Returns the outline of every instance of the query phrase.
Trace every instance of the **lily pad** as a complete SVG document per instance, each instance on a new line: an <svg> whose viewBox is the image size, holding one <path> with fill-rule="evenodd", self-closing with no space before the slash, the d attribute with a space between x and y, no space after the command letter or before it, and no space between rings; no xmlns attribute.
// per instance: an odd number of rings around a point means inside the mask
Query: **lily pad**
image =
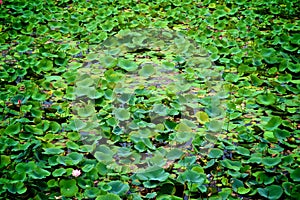
<svg viewBox="0 0 300 200"><path fill-rule="evenodd" d="M61 194L66 197L71 197L75 196L78 192L79 190L76 183L76 180L70 180L64 179L59 182L59 183Z"/></svg>
<svg viewBox="0 0 300 200"><path fill-rule="evenodd" d="M114 194L108 194L104 195L101 195L96 198L96 200L121 200L121 199L118 195Z"/></svg>
<svg viewBox="0 0 300 200"><path fill-rule="evenodd" d="M275 200L279 199L282 195L283 194L283 190L280 186L276 185L270 185L272 186L268 186L264 188L258 188L257 190L260 195L266 198L271 200Z"/></svg>
<svg viewBox="0 0 300 200"><path fill-rule="evenodd" d="M257 98L257 102L260 104L266 105L266 106L274 104L276 101L276 96L270 93L268 94L262 95L258 95Z"/></svg>
<svg viewBox="0 0 300 200"><path fill-rule="evenodd" d="M138 65L134 62L129 60L124 59L120 59L118 63L118 66L123 69L130 72L133 71L137 70L138 69Z"/></svg>

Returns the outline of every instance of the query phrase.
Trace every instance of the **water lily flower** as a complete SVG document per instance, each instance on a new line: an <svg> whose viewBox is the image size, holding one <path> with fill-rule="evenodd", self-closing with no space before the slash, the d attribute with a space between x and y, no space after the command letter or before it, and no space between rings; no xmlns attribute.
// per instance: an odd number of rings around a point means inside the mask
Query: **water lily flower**
<svg viewBox="0 0 300 200"><path fill-rule="evenodd" d="M81 171L77 169L72 171L72 176L77 177L81 175Z"/></svg>

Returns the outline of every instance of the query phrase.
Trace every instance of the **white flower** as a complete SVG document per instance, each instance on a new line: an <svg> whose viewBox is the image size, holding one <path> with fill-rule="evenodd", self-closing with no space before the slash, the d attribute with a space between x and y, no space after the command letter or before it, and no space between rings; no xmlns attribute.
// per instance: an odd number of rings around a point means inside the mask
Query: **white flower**
<svg viewBox="0 0 300 200"><path fill-rule="evenodd" d="M72 176L77 177L81 175L81 171L76 169L77 170L73 170L72 172Z"/></svg>

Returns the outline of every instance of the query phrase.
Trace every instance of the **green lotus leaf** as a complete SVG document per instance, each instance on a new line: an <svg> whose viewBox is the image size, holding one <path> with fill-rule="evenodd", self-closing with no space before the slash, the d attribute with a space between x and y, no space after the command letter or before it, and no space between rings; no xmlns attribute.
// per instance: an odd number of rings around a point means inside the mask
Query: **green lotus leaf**
<svg viewBox="0 0 300 200"><path fill-rule="evenodd" d="M263 158L262 159L262 164L266 166L267 167L273 167L277 165L281 162L281 158L279 157L273 157L275 158L271 157L265 157Z"/></svg>
<svg viewBox="0 0 300 200"><path fill-rule="evenodd" d="M113 161L113 157L114 153L108 146L104 145L99 145L101 146L98 146L95 153L95 157L98 161L103 162L107 162L105 163Z"/></svg>
<svg viewBox="0 0 300 200"><path fill-rule="evenodd" d="M104 195L101 195L96 198L96 200L121 200L121 199L118 195L114 194L108 194Z"/></svg>
<svg viewBox="0 0 300 200"><path fill-rule="evenodd" d="M100 25L100 27L101 27L103 31L107 32L111 31L114 27L114 24L110 22L107 22Z"/></svg>
<svg viewBox="0 0 300 200"><path fill-rule="evenodd" d="M148 77L153 75L155 73L155 69L153 65L151 64L146 64L141 68L143 69L140 69L138 73L139 73L140 76Z"/></svg>
<svg viewBox="0 0 300 200"><path fill-rule="evenodd" d="M62 168L61 168L54 170L52 173L52 175L55 177L63 176L62 175L66 173L66 169Z"/></svg>
<svg viewBox="0 0 300 200"><path fill-rule="evenodd" d="M92 53L88 54L86 58L88 62L95 61L93 60L98 60L98 59L100 55L97 53Z"/></svg>
<svg viewBox="0 0 300 200"><path fill-rule="evenodd" d="M44 72L45 71L49 71L53 69L53 63L52 61L45 58L41 60L40 60L37 65L38 69Z"/></svg>
<svg viewBox="0 0 300 200"><path fill-rule="evenodd" d="M233 54L237 54L241 52L242 50L238 47L234 47L230 49L230 53Z"/></svg>
<svg viewBox="0 0 300 200"><path fill-rule="evenodd" d="M218 132L222 130L223 123L221 121L217 120L213 120L209 121L209 122L205 124L207 126L208 130L214 132Z"/></svg>
<svg viewBox="0 0 300 200"><path fill-rule="evenodd" d="M69 125L72 130L74 131L78 131L86 127L87 125L87 123L82 121L83 120L77 119L73 119L70 123Z"/></svg>
<svg viewBox="0 0 300 200"><path fill-rule="evenodd" d="M32 125L25 125L24 128L25 131L29 133L32 133L38 135L43 135L44 131L43 133L43 130L40 129L35 127Z"/></svg>
<svg viewBox="0 0 300 200"><path fill-rule="evenodd" d="M107 81L112 82L117 82L121 80L123 76L124 75L120 73L115 71L112 69L105 71L104 75Z"/></svg>
<svg viewBox="0 0 300 200"><path fill-rule="evenodd" d="M187 123L181 122L183 123L179 123L175 128L175 130L177 130L179 132L186 132L184 133L192 132L192 131L191 127L186 124Z"/></svg>
<svg viewBox="0 0 300 200"><path fill-rule="evenodd" d="M42 35L46 33L49 29L46 25L41 25L39 26L38 26L37 30L37 34L38 34Z"/></svg>
<svg viewBox="0 0 300 200"><path fill-rule="evenodd" d="M256 181L260 184L263 184L268 185L274 182L275 178L274 180L274 176L270 176L264 173L266 172L263 171L260 171L253 173L253 176L256 177Z"/></svg>
<svg viewBox="0 0 300 200"><path fill-rule="evenodd" d="M295 183L288 182L284 182L282 185L283 188L285 193L289 196L296 198L299 194L300 185L299 184L297 185L293 184Z"/></svg>
<svg viewBox="0 0 300 200"><path fill-rule="evenodd" d="M123 69L127 71L134 71L138 69L138 65L134 62L129 60L124 59L120 59L118 63L118 66Z"/></svg>
<svg viewBox="0 0 300 200"><path fill-rule="evenodd" d="M11 161L10 157L5 155L1 155L0 158L0 169L6 166L11 163Z"/></svg>
<svg viewBox="0 0 300 200"><path fill-rule="evenodd" d="M103 176L107 174L108 170L105 164L100 162L98 162L96 166L96 169L99 174Z"/></svg>
<svg viewBox="0 0 300 200"><path fill-rule="evenodd" d="M111 68L116 66L118 62L117 61L116 59L111 56L105 56L100 58L100 63L106 68Z"/></svg>
<svg viewBox="0 0 300 200"><path fill-rule="evenodd" d="M220 18L225 16L227 13L224 9L216 9L213 13L214 16L216 16L216 18Z"/></svg>
<svg viewBox="0 0 300 200"><path fill-rule="evenodd" d="M34 162L29 162L27 163L18 163L15 168L15 170L19 173L27 172L31 172L36 166Z"/></svg>
<svg viewBox="0 0 300 200"><path fill-rule="evenodd" d="M282 83L286 83L291 81L292 79L292 75L290 74L285 74L283 75L279 75L277 81L278 79L278 82Z"/></svg>
<svg viewBox="0 0 300 200"><path fill-rule="evenodd" d="M122 108L117 108L113 111L114 113L116 118L121 121L129 120L130 118L130 111L129 113L128 109Z"/></svg>
<svg viewBox="0 0 300 200"><path fill-rule="evenodd" d="M295 73L299 73L300 71L300 64L299 63L295 64L293 63L289 63L288 65L288 69L293 72Z"/></svg>
<svg viewBox="0 0 300 200"><path fill-rule="evenodd" d="M171 70L175 69L175 64L172 62L163 62L162 65L163 68Z"/></svg>
<svg viewBox="0 0 300 200"><path fill-rule="evenodd" d="M276 101L276 96L270 93L268 94L262 95L258 95L257 98L257 102L260 104L266 105L266 106L274 104Z"/></svg>
<svg viewBox="0 0 300 200"><path fill-rule="evenodd" d="M99 196L101 190L100 189L95 187L93 187L85 189L84 194L89 198L97 198L95 197Z"/></svg>
<svg viewBox="0 0 300 200"><path fill-rule="evenodd" d="M83 154L77 153L78 152L73 152L67 155L67 157L71 159L74 165L76 165L83 160Z"/></svg>
<svg viewBox="0 0 300 200"><path fill-rule="evenodd" d="M65 151L60 148L54 147L51 148L45 148L43 154L60 154L64 152Z"/></svg>
<svg viewBox="0 0 300 200"><path fill-rule="evenodd" d="M61 128L60 124L54 121L51 121L49 125L50 129L52 133L56 133L60 131L61 129Z"/></svg>
<svg viewBox="0 0 300 200"><path fill-rule="evenodd" d="M88 164L84 165L84 167L82 169L83 172L89 172L96 166L93 164Z"/></svg>
<svg viewBox="0 0 300 200"><path fill-rule="evenodd" d="M222 166L227 167L225 168L231 169L237 171L239 171L242 166L241 162L239 161L232 161L228 159L223 159L225 160L220 161Z"/></svg>
<svg viewBox="0 0 300 200"><path fill-rule="evenodd" d="M76 132L69 132L67 135L68 139L74 141L76 141L80 139L81 137L80 133Z"/></svg>
<svg viewBox="0 0 300 200"><path fill-rule="evenodd" d="M226 81L235 83L236 82L239 80L239 75L231 73L228 73L225 77L225 79Z"/></svg>
<svg viewBox="0 0 300 200"><path fill-rule="evenodd" d="M17 51L23 53L30 50L30 48L28 46L21 44L17 46L16 49Z"/></svg>
<svg viewBox="0 0 300 200"><path fill-rule="evenodd" d="M39 167L34 168L32 171L31 170L28 174L28 176L34 179L43 179L50 175L51 173L48 171Z"/></svg>
<svg viewBox="0 0 300 200"><path fill-rule="evenodd" d="M98 99L102 97L103 95L104 97L104 95L102 91L100 92L92 87L89 87L87 91L86 90L87 94L86 92L87 97L89 97L91 99Z"/></svg>
<svg viewBox="0 0 300 200"><path fill-rule="evenodd" d="M237 152L238 153L245 156L250 156L250 152L247 148L239 146L239 148L238 146L236 150Z"/></svg>
<svg viewBox="0 0 300 200"><path fill-rule="evenodd" d="M300 168L298 168L294 170L290 175L291 179L297 182L300 182Z"/></svg>
<svg viewBox="0 0 300 200"><path fill-rule="evenodd" d="M255 153L251 155L251 158L247 161L251 163L255 163L260 164L262 159L262 154L260 153Z"/></svg>
<svg viewBox="0 0 300 200"><path fill-rule="evenodd" d="M13 183L9 183L5 185L9 192L13 194L17 194L16 193L20 194L24 194L27 190L27 189L23 182L17 182Z"/></svg>
<svg viewBox="0 0 300 200"><path fill-rule="evenodd" d="M238 193L241 194L246 194L250 192L251 188L239 187L237 190Z"/></svg>
<svg viewBox="0 0 300 200"><path fill-rule="evenodd" d="M209 118L208 114L202 111L198 111L195 115L197 119L197 120L200 124L204 124L208 122L209 122Z"/></svg>
<svg viewBox="0 0 300 200"><path fill-rule="evenodd" d="M212 150L211 148L208 154L208 157L211 158L218 158L222 157L224 153L223 152L222 150L216 148L212 148Z"/></svg>
<svg viewBox="0 0 300 200"><path fill-rule="evenodd" d="M96 112L94 106L90 104L86 105L84 105L80 108L78 110L78 115L81 117L89 117Z"/></svg>
<svg viewBox="0 0 300 200"><path fill-rule="evenodd" d="M178 178L177 179L179 182L184 183L197 183L199 185L203 184L206 179L206 175L201 173L196 172L191 170L187 170L183 173L179 174Z"/></svg>
<svg viewBox="0 0 300 200"><path fill-rule="evenodd" d="M76 84L78 87L82 86L87 87L92 86L94 84L94 80L90 77L86 77L88 78L85 78L82 80L77 81Z"/></svg>
<svg viewBox="0 0 300 200"><path fill-rule="evenodd" d="M66 146L70 149L74 150L78 150L80 148L79 145L72 141L68 141L66 144Z"/></svg>
<svg viewBox="0 0 300 200"><path fill-rule="evenodd" d="M299 47L295 46L294 47L290 44L289 43L285 43L281 45L284 50L292 52L296 51L298 48Z"/></svg>
<svg viewBox="0 0 300 200"><path fill-rule="evenodd" d="M271 117L269 121L263 126L263 128L269 131L275 130L282 122L282 121L281 117L277 116L272 116L274 117Z"/></svg>
<svg viewBox="0 0 300 200"><path fill-rule="evenodd" d="M124 183L121 181L111 181L107 184L112 187L111 188L109 191L110 193L117 194L119 196L124 196L127 192L129 189L129 185L125 183Z"/></svg>
<svg viewBox="0 0 300 200"><path fill-rule="evenodd" d="M66 180L64 179L59 182L60 190L61 194L66 197L71 197L75 196L78 192L79 189L78 188L76 184L76 180Z"/></svg>
<svg viewBox="0 0 300 200"><path fill-rule="evenodd" d="M273 56L276 51L275 49L271 48L263 48L261 51L261 55L265 58L267 58Z"/></svg>
<svg viewBox="0 0 300 200"><path fill-rule="evenodd" d="M182 150L178 149L172 149L166 154L166 158L170 160L174 160L178 159L182 156L184 152Z"/></svg>
<svg viewBox="0 0 300 200"><path fill-rule="evenodd" d="M18 134L21 130L21 123L15 123L17 124L12 124L6 127L5 131L4 132L4 133L12 135Z"/></svg>
<svg viewBox="0 0 300 200"><path fill-rule="evenodd" d="M155 166L147 168L144 172L140 172L136 174L136 175L139 180L148 181L146 180L153 181L159 181L161 182L167 180L169 176L169 173L165 172L164 169L157 166Z"/></svg>
<svg viewBox="0 0 300 200"><path fill-rule="evenodd" d="M271 200L275 200L279 199L282 195L283 194L283 190L280 186L276 185L271 185L269 186L268 186L264 188L258 188L257 190L258 192L261 196Z"/></svg>
<svg viewBox="0 0 300 200"><path fill-rule="evenodd" d="M218 54L214 53L210 55L210 60L213 62L217 61L220 57Z"/></svg>

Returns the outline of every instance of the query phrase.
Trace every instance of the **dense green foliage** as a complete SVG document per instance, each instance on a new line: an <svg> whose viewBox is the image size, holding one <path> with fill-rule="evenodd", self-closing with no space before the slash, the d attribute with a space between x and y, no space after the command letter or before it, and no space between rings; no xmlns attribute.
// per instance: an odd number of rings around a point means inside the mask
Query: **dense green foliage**
<svg viewBox="0 0 300 200"><path fill-rule="evenodd" d="M222 1L162 0L153 1L143 0L73 0L28 0L5 0L0 8L0 122L0 199L146 199L168 200L173 199L298 199L300 191L300 133L299 128L300 78L299 46L300 42L299 23L300 9L298 0L226 0ZM181 84L170 87L150 87L150 92L144 88L136 89L133 96L120 95L117 105L114 100L119 80L126 75L135 72L146 79L155 74L156 68L146 63L153 60L171 70L172 74L185 79L189 88L194 87L198 96L196 112L190 116L198 125L191 125L180 104L187 99L179 100L174 92ZM183 56L182 52L188 52L180 38L174 41L178 47L182 44L183 51L163 51L164 46L154 49L147 46L143 49L129 48L125 53L110 43L110 38L119 38L126 35L122 30L148 30L149 38L159 37L152 30L167 30L162 34L175 38L175 32L184 35L198 47L206 59L206 51L213 65L201 60L196 61ZM202 71L198 71L191 66L196 63L207 69L213 68L218 75L208 75L219 78L222 74L221 98L225 116L221 116L223 125L212 119L223 114L216 114L207 105L208 99L199 97L210 96L215 86L208 86ZM149 161L153 165L140 171L133 170L115 158L114 149L125 144L131 147L130 152L120 152L138 159L137 155L152 152L154 156ZM132 118L131 127L151 127L155 133L144 129L127 133L122 130L121 123ZM150 112L169 118L159 125L149 122ZM88 125L96 130L101 129L101 135L91 134L82 140L82 130ZM77 73L86 66L90 65L89 78ZM187 143L189 147L168 149L170 144ZM75 108L83 101L78 101L83 95L93 100ZM111 141L104 145L93 143L103 137ZM193 131L193 140L189 143L187 134ZM115 108L123 103L127 103L127 107ZM101 70L95 70L94 65L102 66ZM143 62L143 69L138 69ZM95 90L88 90L92 85Z"/></svg>

